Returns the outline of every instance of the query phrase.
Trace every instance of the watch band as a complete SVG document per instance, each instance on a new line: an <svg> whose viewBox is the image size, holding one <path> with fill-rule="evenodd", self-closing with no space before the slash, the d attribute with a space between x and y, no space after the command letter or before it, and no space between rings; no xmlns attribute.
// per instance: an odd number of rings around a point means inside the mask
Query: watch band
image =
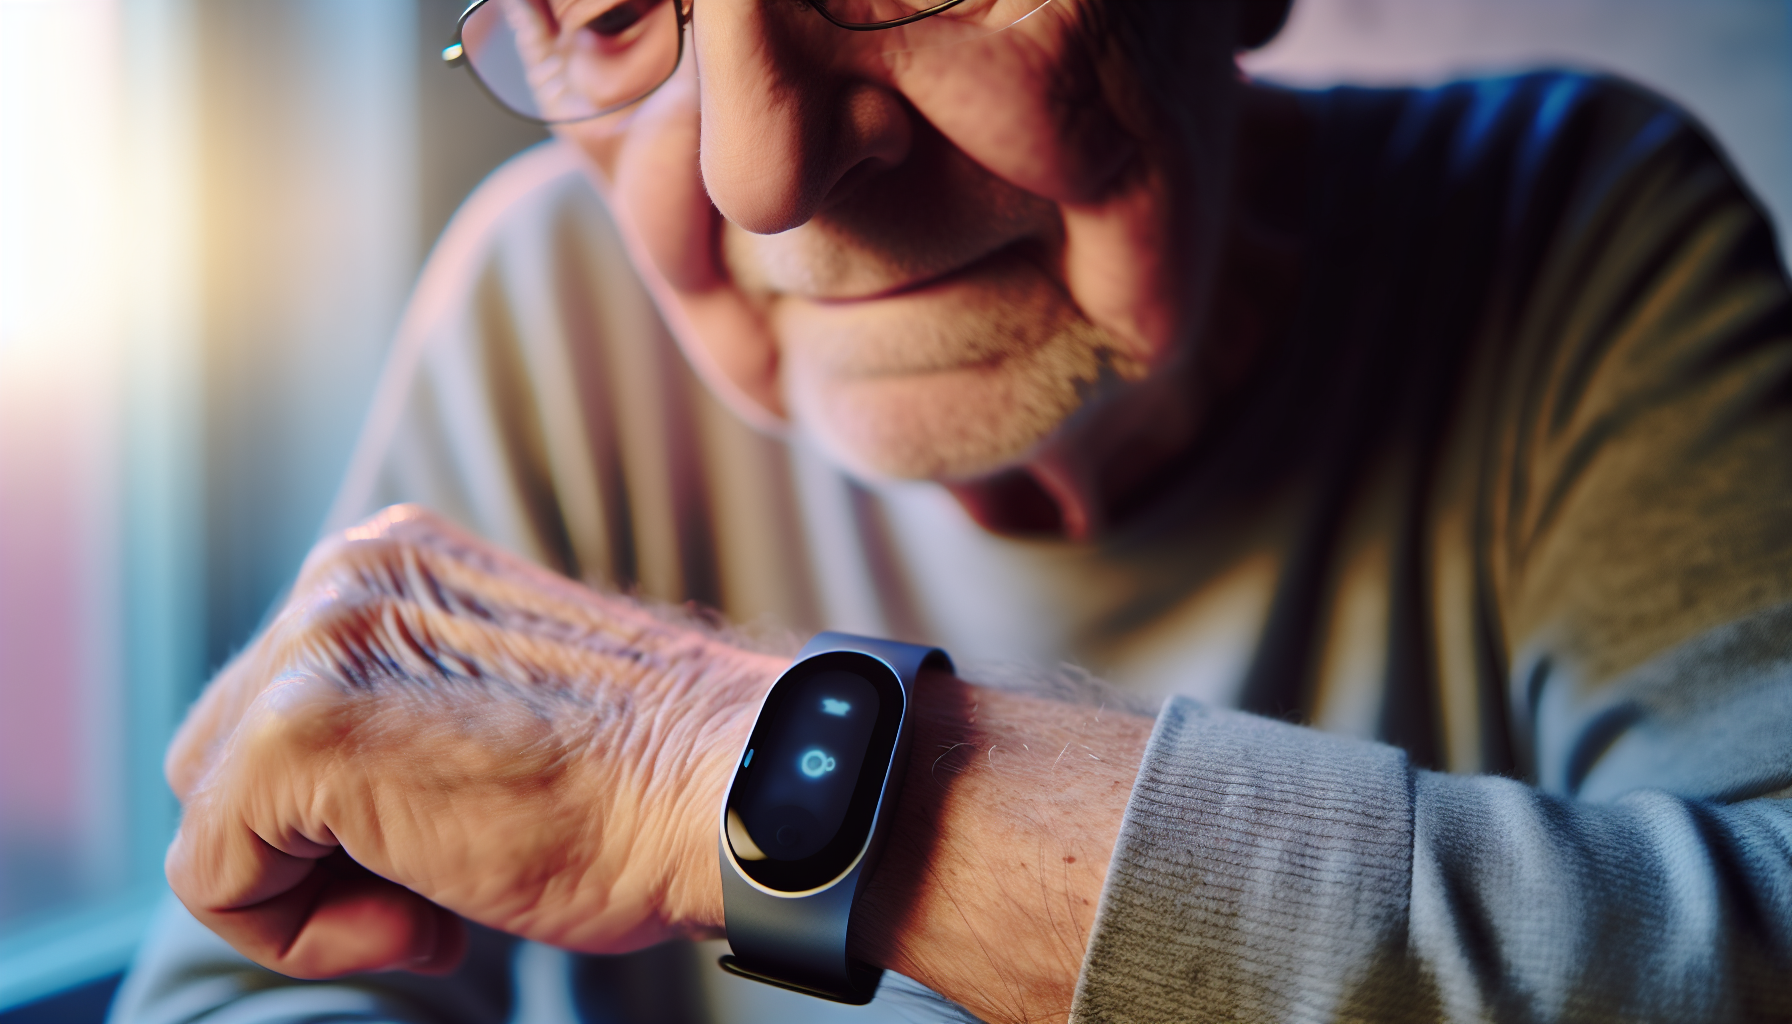
<svg viewBox="0 0 1792 1024"><path fill-rule="evenodd" d="M754 728L755 738L778 724L768 722L774 695L789 682L797 683L817 666L855 665L839 656L869 656L893 677L901 695L894 741L887 764L866 763L859 775L860 794L874 794L869 831L849 865L830 879L800 891L785 891L757 882L746 873L730 844L730 818L742 772L752 762L755 740L750 739L731 781L719 838L726 930L733 955L721 958L721 965L731 973L815 996L853 1004L867 1003L875 993L883 971L852 959L846 952L853 906L880 854L906 763L913 718L913 684L924 667L952 670L951 660L941 649L827 631L812 638L768 694ZM746 828L736 816L735 828ZM838 828L844 835L851 824Z"/></svg>

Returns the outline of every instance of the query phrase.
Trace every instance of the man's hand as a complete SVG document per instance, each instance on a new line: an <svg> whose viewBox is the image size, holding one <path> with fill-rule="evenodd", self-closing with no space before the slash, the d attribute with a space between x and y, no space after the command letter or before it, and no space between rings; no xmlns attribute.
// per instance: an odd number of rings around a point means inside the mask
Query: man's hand
<svg viewBox="0 0 1792 1024"><path fill-rule="evenodd" d="M316 549L276 622L218 676L189 716L168 756L166 771L185 813L166 862L170 885L193 914L253 960L288 975L317 978L381 969L451 971L465 948L460 916L553 945L590 952L624 952L678 936L718 936L723 919L715 832L724 788L758 705L785 661L741 650L508 556L416 508L397 507ZM1115 838L1151 724L1150 719L981 688L937 672L920 679L913 751L887 850L854 921L852 953L917 978L990 1020L1061 1020L1067 1013Z"/></svg>
<svg viewBox="0 0 1792 1024"><path fill-rule="evenodd" d="M313 551L276 622L221 673L192 711L168 754L165 771L185 813L165 866L172 888L193 914L257 963L302 978L384 969L450 971L465 949L459 915L519 935L578 950L621 952L682 935L710 935L722 919L714 825L723 787L759 700L783 664L662 621L624 600L598 594L499 551L415 508L397 507Z"/></svg>

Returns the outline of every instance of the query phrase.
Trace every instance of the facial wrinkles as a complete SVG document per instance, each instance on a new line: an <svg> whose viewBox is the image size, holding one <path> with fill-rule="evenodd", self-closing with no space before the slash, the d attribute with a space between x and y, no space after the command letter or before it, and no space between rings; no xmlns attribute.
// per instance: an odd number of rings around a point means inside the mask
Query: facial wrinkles
<svg viewBox="0 0 1792 1024"><path fill-rule="evenodd" d="M688 64L631 115L632 121L621 139L603 133L599 125L574 126L572 133L586 146L607 167L619 221L633 234L655 268L673 288L686 292L706 291L725 283L713 254L717 215L706 198L697 163L699 128L696 114L697 92L694 69Z"/></svg>
<svg viewBox="0 0 1792 1024"><path fill-rule="evenodd" d="M903 372L865 372L866 352L849 343L833 354L821 346L791 345L786 365L794 415L844 465L865 476L944 480L975 478L1021 460L1080 406L1108 371L1120 363L1104 333L1044 294L1036 302L1000 308L972 307L950 322L932 345L910 333L899 339L921 349L898 358ZM923 364L929 351L945 356L945 365L931 372ZM988 357L979 362L962 362L975 348Z"/></svg>
<svg viewBox="0 0 1792 1024"><path fill-rule="evenodd" d="M1090 75L1077 68L1067 38L1069 0L1058 0L1019 26L983 39L928 49L882 53L865 69L885 79L876 89L900 97L915 136L903 162L893 167L859 166L841 178L810 220L788 231L762 236L733 221L723 229L723 251L731 274L748 289L824 299L862 298L898 290L968 266L1022 240L1050 249L1061 242L1062 230L1052 197L1038 191L1042 184L1060 195L1093 192L1130 150L1108 119L1087 112ZM857 118L848 101L835 116L850 125ZM1078 103L1057 102L1070 80Z"/></svg>
<svg viewBox="0 0 1792 1024"><path fill-rule="evenodd" d="M1062 235L1054 205L989 174L922 122L915 127L916 141L907 160L899 167L870 169L840 187L825 208L801 227L773 235L756 235L730 223L723 227L723 254L731 273L745 288L824 300L857 299L893 292L966 267L1016 242L1029 241L1049 249Z"/></svg>
<svg viewBox="0 0 1792 1024"><path fill-rule="evenodd" d="M1144 373L1138 344L1123 344L1087 319L1064 282L1064 232L1059 203L1106 195L1137 150L1106 104L1069 2L1022 27L957 47L883 55L889 86L903 95L918 126L905 163L849 182L802 227L773 236L755 236L734 226L723 227L723 258L737 282L783 294L769 314L780 345L788 408L844 463L867 475L944 479L967 479L1023 460L1085 403L1105 374L1134 380ZM818 309L800 300L870 298L905 289L896 301Z"/></svg>
<svg viewBox="0 0 1792 1024"><path fill-rule="evenodd" d="M1056 202L1087 202L1101 197L1122 166L1135 155L1137 146L1104 95L1094 60L1073 0L1056 0L1017 26L987 38L949 48L891 55L890 79L930 124L991 174L1034 195Z"/></svg>
<svg viewBox="0 0 1792 1024"><path fill-rule="evenodd" d="M1065 321L1076 319L1076 312L1061 289L1020 252L1003 252L980 265L973 284L950 283L890 300L873 300L815 307L800 302L775 305L769 315L790 356L837 380L936 374L959 369L991 368L1005 360L1042 345Z"/></svg>
<svg viewBox="0 0 1792 1024"><path fill-rule="evenodd" d="M626 116L557 127L556 133L577 145L589 159L587 166L614 215L632 261L694 369L718 399L746 422L769 432L777 432L787 419L777 380L778 350L764 321L762 303L750 300L726 275L717 260L716 240L721 218L706 196L698 161L699 136L698 85L694 63L686 60L672 79Z"/></svg>
<svg viewBox="0 0 1792 1024"><path fill-rule="evenodd" d="M1155 99L1142 92L1130 63L1068 0L1059 0L1019 27L1034 26L950 75L933 74L918 60L894 78L922 115L995 175L1056 203L1065 234L1062 278L1079 309L1120 343L1131 358L1149 366L1163 365L1188 339L1198 319L1200 268L1191 264L1192 240L1202 232L1185 193L1216 189L1221 182L1184 179L1185 167L1165 160L1165 125L1156 124L1148 112ZM1005 100L1004 116L993 130L984 130L975 113L997 94ZM1215 67L1230 67L1225 54L1216 52ZM1187 74L1196 77L1213 69L1190 67Z"/></svg>
<svg viewBox="0 0 1792 1024"><path fill-rule="evenodd" d="M1067 235L1066 216L1101 219L1100 205L1131 180L1141 153L1104 95L1093 55L1083 50L1075 0L1056 1L1007 32L957 46L901 52L870 48L886 33L842 33L799 4L699 4L694 31L705 34L701 105L691 64L627 126L612 197L639 254L650 253L650 284L701 372L777 415L787 408L847 464L866 472L908 477L963 478L1021 460L1082 405L1109 370L1128 380L1144 374L1149 348L1089 320L1089 298L1123 303L1133 286L1121 281L1108 296L1080 294L1071 267L1135 265L1148 254L1115 250L1142 236L1130 228ZM888 131L894 109L910 129L905 143L867 160L865 141ZM1130 216L1162 219L1152 193L1139 193ZM689 130L701 116L701 179ZM795 228L755 234L799 214ZM685 98L670 102L678 80L687 83Z"/></svg>
<svg viewBox="0 0 1792 1024"><path fill-rule="evenodd" d="M781 342L787 393L795 418L842 462L863 475L961 480L994 471L1023 458L1090 397L1103 376L1135 377L1138 370L1103 331L1086 321L1056 282L1017 252L988 260L971 283L950 283L898 298L819 307L798 302L773 306L773 327Z"/></svg>

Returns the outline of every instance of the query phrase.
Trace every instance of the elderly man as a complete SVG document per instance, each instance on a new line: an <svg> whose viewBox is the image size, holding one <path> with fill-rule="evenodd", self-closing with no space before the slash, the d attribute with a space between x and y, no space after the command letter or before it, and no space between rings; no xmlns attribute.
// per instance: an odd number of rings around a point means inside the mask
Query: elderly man
<svg viewBox="0 0 1792 1024"><path fill-rule="evenodd" d="M850 913L849 956L902 974L987 1020L1370 1019L1785 1019L1792 997L1792 459L1792 303L1769 228L1695 125L1659 100L1616 82L1549 73L1421 90L1289 91L1241 79L1233 55L1274 32L1277 0L803 0L494 0L469 14L454 50L502 102L557 126L557 142L521 156L472 197L431 259L339 509L343 523L406 500L319 545L282 612L196 704L167 761L186 814L166 866L178 898L120 999L128 1019L501 1019L509 1015L804 1017L809 996L751 1004L681 942L735 932L717 840L721 805L764 698L795 646L763 638L829 628L929 644L990 668L915 676L913 740L882 852ZM755 630L740 634L639 598L704 605Z"/></svg>

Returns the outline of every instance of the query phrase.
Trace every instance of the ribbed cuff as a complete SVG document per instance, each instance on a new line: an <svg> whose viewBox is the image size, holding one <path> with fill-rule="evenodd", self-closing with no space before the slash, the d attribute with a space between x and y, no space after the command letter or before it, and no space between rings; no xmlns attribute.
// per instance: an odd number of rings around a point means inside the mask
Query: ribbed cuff
<svg viewBox="0 0 1792 1024"><path fill-rule="evenodd" d="M1413 834L1410 774L1402 751L1174 697L1159 715L1122 823L1071 1013L1072 1022L1249 1020L1329 1020L1373 1014L1410 960L1405 954Z"/></svg>

